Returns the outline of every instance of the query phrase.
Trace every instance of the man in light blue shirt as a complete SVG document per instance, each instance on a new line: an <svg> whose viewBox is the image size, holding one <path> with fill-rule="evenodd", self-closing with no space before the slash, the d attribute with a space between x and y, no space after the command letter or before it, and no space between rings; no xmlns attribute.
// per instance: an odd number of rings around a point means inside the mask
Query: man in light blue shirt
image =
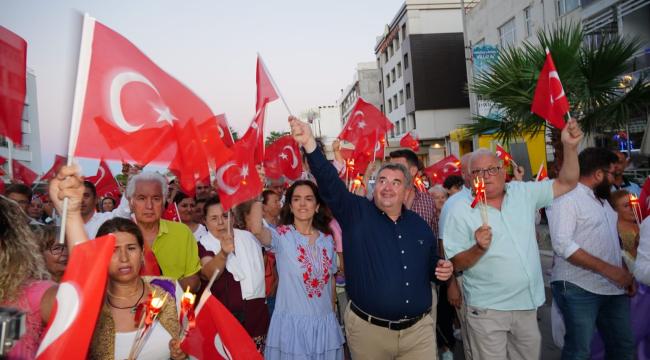
<svg viewBox="0 0 650 360"><path fill-rule="evenodd" d="M487 224L483 223L479 206L471 208L471 198L458 199L449 207L442 233L445 251L457 270L463 271L463 285L467 306L467 322L473 359L540 358L541 337L537 323L536 310L544 301L544 289L539 254L535 234L535 211L551 204L553 199L572 190L578 182L579 172L577 147L582 139L582 133L575 120L570 120L561 135L564 151L563 166L556 181L540 182L512 182L506 185L505 181L506 173L502 162L490 151L481 149L472 154L470 161L470 171L473 177L484 178L487 209Z"/></svg>

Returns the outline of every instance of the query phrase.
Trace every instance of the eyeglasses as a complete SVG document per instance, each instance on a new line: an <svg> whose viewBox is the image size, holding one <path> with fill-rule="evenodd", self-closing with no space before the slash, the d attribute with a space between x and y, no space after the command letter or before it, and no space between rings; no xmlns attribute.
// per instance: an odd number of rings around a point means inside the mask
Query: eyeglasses
<svg viewBox="0 0 650 360"><path fill-rule="evenodd" d="M471 172L474 177L486 177L486 175L494 176L498 174L502 167L500 166L494 166L496 167L492 167L485 169L478 169L474 170Z"/></svg>
<svg viewBox="0 0 650 360"><path fill-rule="evenodd" d="M49 248L50 253L55 256L59 256L63 254L66 251L67 247L68 246L60 244L56 244Z"/></svg>

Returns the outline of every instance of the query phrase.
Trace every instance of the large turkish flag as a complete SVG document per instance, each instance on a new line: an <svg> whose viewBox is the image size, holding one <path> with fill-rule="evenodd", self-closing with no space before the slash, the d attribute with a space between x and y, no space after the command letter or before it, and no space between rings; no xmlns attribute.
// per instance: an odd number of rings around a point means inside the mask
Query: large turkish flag
<svg viewBox="0 0 650 360"><path fill-rule="evenodd" d="M140 147L144 150L155 149L154 156L148 155L146 159L165 163L171 161L175 153L176 140L169 136L160 136L170 141L153 144L144 136L138 136L145 130L160 130L161 134L169 134L173 124L183 125L191 119L200 124L214 115L208 106L190 90L159 67L124 37L102 24L92 19L92 41L85 95L78 138L74 154L79 157L102 158L109 160L126 160L144 164L148 162L138 158L138 152L130 151L122 151L121 146L116 146L102 136L98 124L105 123L126 134L129 138L130 147Z"/></svg>

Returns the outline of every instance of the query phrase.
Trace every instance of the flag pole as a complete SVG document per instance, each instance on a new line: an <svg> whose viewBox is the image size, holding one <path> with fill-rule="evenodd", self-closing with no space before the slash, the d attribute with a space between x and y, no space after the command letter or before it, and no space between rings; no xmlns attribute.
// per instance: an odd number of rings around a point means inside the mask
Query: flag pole
<svg viewBox="0 0 650 360"><path fill-rule="evenodd" d="M293 114L288 105L284 97L280 91L271 74L268 70L265 63L262 58L259 52L257 52L257 55L260 60L261 64L269 78L275 90L278 94L284 105L289 115L293 116Z"/></svg>
<svg viewBox="0 0 650 360"><path fill-rule="evenodd" d="M79 57L72 109L72 118L70 126L68 149L67 166L73 165L73 156L77 141L85 97L92 50L92 42L94 34L95 19L89 16L86 12L83 17L82 31L80 43ZM59 239L60 244L64 243L65 230L68 206L69 206L69 198L65 197L63 201Z"/></svg>
<svg viewBox="0 0 650 360"><path fill-rule="evenodd" d="M8 147L8 161L7 159L8 167L8 173L10 182L13 181L13 156L12 152L13 146L13 142L11 139L7 137Z"/></svg>

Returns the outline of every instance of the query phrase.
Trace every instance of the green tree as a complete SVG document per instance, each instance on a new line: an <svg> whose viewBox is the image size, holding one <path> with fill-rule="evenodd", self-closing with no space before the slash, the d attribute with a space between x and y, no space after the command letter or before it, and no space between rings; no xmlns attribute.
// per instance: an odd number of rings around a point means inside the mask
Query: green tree
<svg viewBox="0 0 650 360"><path fill-rule="evenodd" d="M265 145L268 146L279 138L283 136L291 134L287 131L278 132L276 131L271 131L270 135L268 136L267 137L265 141Z"/></svg>
<svg viewBox="0 0 650 360"><path fill-rule="evenodd" d="M231 127L229 127L233 140L233 141L237 142L235 141L239 140L239 136L236 130L235 130Z"/></svg>
<svg viewBox="0 0 650 360"><path fill-rule="evenodd" d="M526 42L520 47L510 47L501 50L499 56L490 66L490 70L477 75L470 90L483 99L493 102L500 110L495 118L476 116L473 123L466 126L472 135L491 133L501 142L508 143L520 137L525 133L536 133L548 127L544 120L530 112L533 97L539 73L545 60L545 47L550 50L565 92L569 100L571 115L576 118L585 134L590 135L604 131L624 128L632 115L640 113L650 101L650 84L643 78L631 81L630 73L635 70L632 60L642 47L638 39L611 35L600 37L598 42L592 37L586 37L580 25L562 24L547 33L540 31L537 35L538 43ZM562 150L559 130L551 128L551 143L555 151L555 171L561 166Z"/></svg>

